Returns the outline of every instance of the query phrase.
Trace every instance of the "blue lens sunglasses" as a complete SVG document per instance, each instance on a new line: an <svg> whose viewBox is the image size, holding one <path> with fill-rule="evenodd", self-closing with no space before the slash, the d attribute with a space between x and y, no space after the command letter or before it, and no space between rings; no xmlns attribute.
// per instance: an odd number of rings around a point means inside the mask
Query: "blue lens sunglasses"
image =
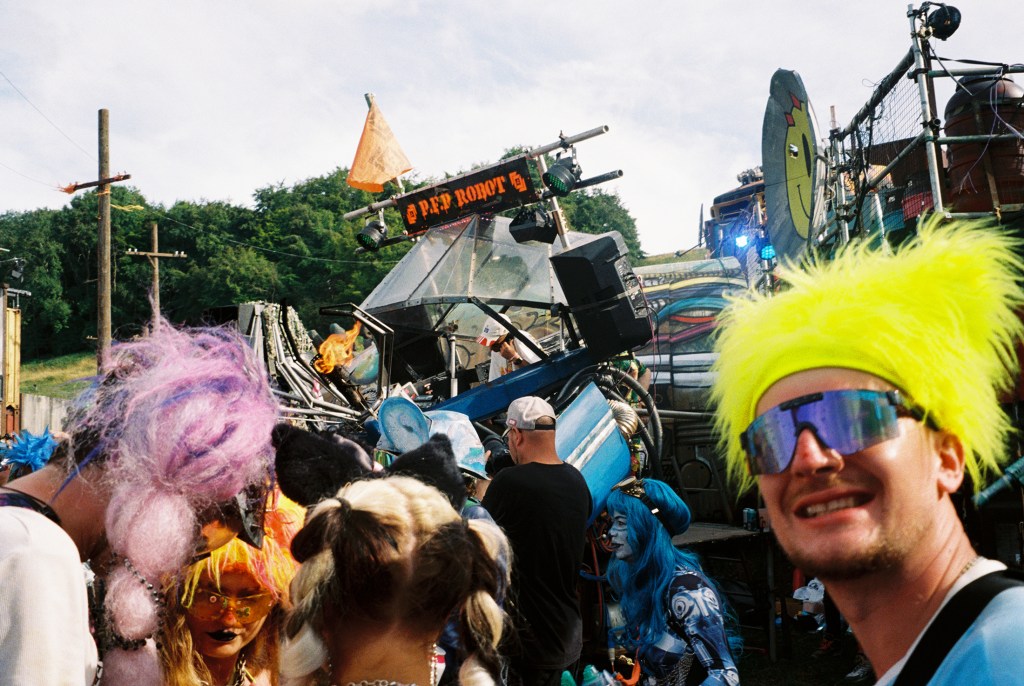
<svg viewBox="0 0 1024 686"><path fill-rule="evenodd" d="M792 462L799 435L806 429L810 430L821 445L827 449L832 449L845 456L855 453L899 435L898 418L909 416L918 421L925 420L929 428L937 428L923 410L909 401L898 391L848 390L837 390L810 394L786 401L758 416L740 436L741 444L748 457L748 463L752 476L783 473Z"/></svg>

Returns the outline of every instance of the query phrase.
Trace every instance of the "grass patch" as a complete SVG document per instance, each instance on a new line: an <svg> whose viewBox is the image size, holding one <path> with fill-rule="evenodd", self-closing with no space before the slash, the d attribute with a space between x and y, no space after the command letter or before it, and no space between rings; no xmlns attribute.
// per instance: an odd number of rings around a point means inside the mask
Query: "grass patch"
<svg viewBox="0 0 1024 686"><path fill-rule="evenodd" d="M699 249L692 249L681 254L677 252L650 256L646 257L635 266L650 266L680 262L685 262L709 259L708 251L703 248Z"/></svg>
<svg viewBox="0 0 1024 686"><path fill-rule="evenodd" d="M73 398L89 384L84 380L97 374L96 354L92 352L82 352L41 360L36 360L22 364L21 371L20 389L22 393L68 399Z"/></svg>

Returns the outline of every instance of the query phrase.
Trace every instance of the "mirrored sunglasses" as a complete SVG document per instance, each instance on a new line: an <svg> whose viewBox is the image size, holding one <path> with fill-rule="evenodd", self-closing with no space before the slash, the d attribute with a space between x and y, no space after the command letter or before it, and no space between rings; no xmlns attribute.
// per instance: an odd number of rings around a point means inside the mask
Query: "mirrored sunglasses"
<svg viewBox="0 0 1024 686"><path fill-rule="evenodd" d="M822 446L846 456L899 436L898 417L909 416L920 421L925 417L924 412L904 398L899 391L837 390L806 395L785 402L758 416L740 436L741 444L748 456L748 464L752 475L778 474L786 471L793 459L799 435L806 429L810 429Z"/></svg>
<svg viewBox="0 0 1024 686"><path fill-rule="evenodd" d="M275 604L273 596L269 593L240 597L229 596L209 588L199 586L196 590L191 603L185 606L188 613L195 618L205 621L212 621L220 619L230 609L241 623L246 624L260 620L268 614Z"/></svg>

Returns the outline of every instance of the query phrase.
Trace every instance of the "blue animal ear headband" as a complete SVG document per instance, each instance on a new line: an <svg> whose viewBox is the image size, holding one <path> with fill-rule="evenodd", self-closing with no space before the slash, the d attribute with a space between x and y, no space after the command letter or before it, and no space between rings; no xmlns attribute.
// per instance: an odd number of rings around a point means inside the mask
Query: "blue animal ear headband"
<svg viewBox="0 0 1024 686"><path fill-rule="evenodd" d="M672 536L672 528L666 518L666 514L661 509L647 494L645 489L643 480L635 477L630 477L616 484L613 488L619 490L626 495L639 499L667 530Z"/></svg>

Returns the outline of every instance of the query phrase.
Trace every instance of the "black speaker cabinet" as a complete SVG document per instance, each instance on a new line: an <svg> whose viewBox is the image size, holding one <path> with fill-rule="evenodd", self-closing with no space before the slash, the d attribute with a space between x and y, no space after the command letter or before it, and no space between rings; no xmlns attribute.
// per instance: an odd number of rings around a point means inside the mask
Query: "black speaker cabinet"
<svg viewBox="0 0 1024 686"><path fill-rule="evenodd" d="M574 246L563 252L549 258L581 334L588 347L597 358L607 357L647 343L653 337L648 308L639 283L628 262L626 247L619 233L611 232L579 246Z"/></svg>

